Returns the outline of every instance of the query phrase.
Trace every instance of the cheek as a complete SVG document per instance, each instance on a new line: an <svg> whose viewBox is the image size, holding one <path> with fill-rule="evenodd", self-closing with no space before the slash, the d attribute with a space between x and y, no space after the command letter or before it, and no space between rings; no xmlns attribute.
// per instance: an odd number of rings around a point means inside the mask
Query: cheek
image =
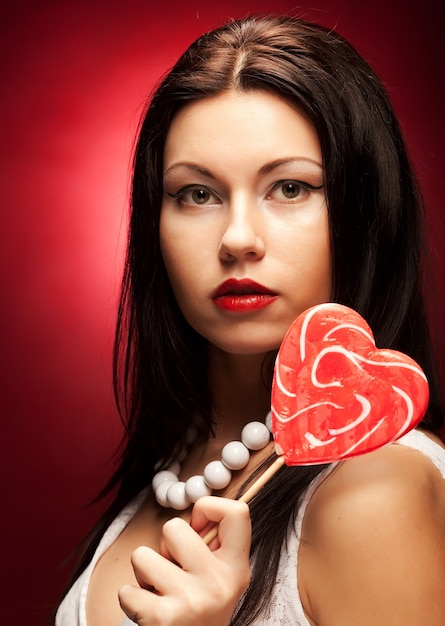
<svg viewBox="0 0 445 626"><path fill-rule="evenodd" d="M182 230L171 226L169 221L161 219L160 230L160 243L161 253L168 277L174 293L179 305L182 306L184 298L186 298L189 291L196 291L196 286L194 283L200 275L200 268L202 268L202 257L198 246L189 235Z"/></svg>
<svg viewBox="0 0 445 626"><path fill-rule="evenodd" d="M330 235L329 220L326 206L324 206L322 213L318 216L318 220L313 224L308 234L307 241L308 248L311 250L313 262L316 263L318 258L318 265L320 269L325 269L330 274L331 257L330 250L331 246L330 241Z"/></svg>
<svg viewBox="0 0 445 626"><path fill-rule="evenodd" d="M185 254L178 242L167 234L163 236L161 233L160 246L161 244L161 253L166 271L173 288L176 292L176 285L181 283L184 279L183 276L187 268L187 266Z"/></svg>
<svg viewBox="0 0 445 626"><path fill-rule="evenodd" d="M183 258L185 253L184 245L187 239L187 238L183 236L181 238L181 232L169 212L162 208L160 218L159 233L161 254L165 265L169 274L175 272L177 266L180 267L179 260Z"/></svg>
<svg viewBox="0 0 445 626"><path fill-rule="evenodd" d="M319 275L320 277L324 275L330 282L331 272L331 262L330 241L329 226L327 217L320 220L319 225L312 228L307 234L305 250L309 263L313 267L315 274Z"/></svg>
<svg viewBox="0 0 445 626"><path fill-rule="evenodd" d="M328 216L326 211L326 214L321 232L322 234L320 242L320 273L324 276L325 287L327 294L326 298L331 300L332 294L332 265L331 242L330 229Z"/></svg>
<svg viewBox="0 0 445 626"><path fill-rule="evenodd" d="M326 210L315 217L311 216L307 219L297 224L293 224L284 231L276 233L276 241L275 245L284 259L289 274L288 278L301 290L309 294L312 292L315 298L326 300L330 299L331 293L331 259L329 225Z"/></svg>
<svg viewBox="0 0 445 626"><path fill-rule="evenodd" d="M332 297L332 269L330 251L329 246L326 246L324 250L320 251L318 262L315 268L314 285L319 295L317 299L321 302L329 301Z"/></svg>
<svg viewBox="0 0 445 626"><path fill-rule="evenodd" d="M331 299L332 287L332 269L330 245L330 238L327 224L325 228L321 227L317 234L313 238L313 244L307 251L307 258L311 260L308 264L309 273L312 275L312 278L315 294L320 301L326 301Z"/></svg>
<svg viewBox="0 0 445 626"><path fill-rule="evenodd" d="M167 274L172 285L177 281L177 275L181 268L182 263L178 262L182 255L180 250L178 250L178 238L176 233L169 228L169 222L163 218L163 214L161 212L160 231L160 246L161 254Z"/></svg>

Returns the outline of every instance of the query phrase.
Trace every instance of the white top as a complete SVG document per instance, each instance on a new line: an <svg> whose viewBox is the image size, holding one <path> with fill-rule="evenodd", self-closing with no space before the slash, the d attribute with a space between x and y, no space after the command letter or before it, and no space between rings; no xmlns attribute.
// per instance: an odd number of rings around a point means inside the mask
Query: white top
<svg viewBox="0 0 445 626"><path fill-rule="evenodd" d="M253 622L252 626L310 626L304 614L299 594L297 576L297 564L302 525L307 506L314 492L330 473L337 464L332 464L318 475L308 487L299 510L294 530L290 535L287 547L283 546L275 585L272 591L270 602L265 614ZM118 515L106 531L90 563L71 588L59 607L56 617L56 626L87 626L86 615L86 599L91 575L96 563L101 556L115 540L133 517L147 494L146 488ZM419 431L413 430L396 442L421 452L431 460L445 478L445 450ZM134 626L135 622L125 617L120 626Z"/></svg>

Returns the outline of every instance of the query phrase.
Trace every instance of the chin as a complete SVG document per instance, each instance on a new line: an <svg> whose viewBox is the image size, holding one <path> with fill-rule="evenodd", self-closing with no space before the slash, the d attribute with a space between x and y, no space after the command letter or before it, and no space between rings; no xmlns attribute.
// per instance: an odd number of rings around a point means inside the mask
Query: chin
<svg viewBox="0 0 445 626"><path fill-rule="evenodd" d="M221 332L202 332L202 328L200 334L216 349L228 354L237 355L263 355L269 352L278 350L289 326L282 324L279 325L270 323L259 327L243 325L236 327L226 328Z"/></svg>
<svg viewBox="0 0 445 626"><path fill-rule="evenodd" d="M281 344L281 340L274 342L269 341L267 342L262 341L260 342L245 341L229 342L214 343L215 347L220 350L229 354L236 355L261 355L278 350Z"/></svg>

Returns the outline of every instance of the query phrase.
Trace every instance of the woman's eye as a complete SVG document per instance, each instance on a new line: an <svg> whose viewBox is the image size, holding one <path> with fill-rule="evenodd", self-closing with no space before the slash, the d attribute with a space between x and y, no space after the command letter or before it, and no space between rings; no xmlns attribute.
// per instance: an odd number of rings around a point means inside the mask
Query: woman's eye
<svg viewBox="0 0 445 626"><path fill-rule="evenodd" d="M211 196L210 192L208 190L204 189L197 188L192 190L187 194L184 195L189 195L192 202L198 204L205 204L210 200Z"/></svg>
<svg viewBox="0 0 445 626"><path fill-rule="evenodd" d="M317 187L309 184L298 181L288 180L290 181L279 181L273 186L267 197L267 198L285 202L295 200L302 200L309 196L311 192L322 188L322 185Z"/></svg>
<svg viewBox="0 0 445 626"><path fill-rule="evenodd" d="M281 187L281 191L282 193L286 198L291 199L295 198L300 194L301 188L298 184L291 182L286 182L288 183L284 183Z"/></svg>
<svg viewBox="0 0 445 626"><path fill-rule="evenodd" d="M182 204L193 205L208 205L219 204L220 202L219 198L208 188L199 186L187 186L174 193L166 192L171 198L178 199Z"/></svg>

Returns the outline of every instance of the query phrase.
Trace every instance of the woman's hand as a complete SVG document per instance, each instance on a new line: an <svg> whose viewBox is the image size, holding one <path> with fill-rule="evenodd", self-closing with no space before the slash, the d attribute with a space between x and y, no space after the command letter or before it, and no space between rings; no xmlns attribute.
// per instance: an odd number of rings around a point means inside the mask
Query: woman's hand
<svg viewBox="0 0 445 626"><path fill-rule="evenodd" d="M132 563L139 586L126 585L119 592L121 607L128 616L140 626L209 626L227 626L238 602L250 582L249 556L251 536L250 516L248 506L242 502L216 497L202 497L194 506L190 525L180 518L172 518L163 527L160 554L148 547L139 547L132 555ZM201 538L215 522L219 524L217 537L208 547Z"/></svg>

